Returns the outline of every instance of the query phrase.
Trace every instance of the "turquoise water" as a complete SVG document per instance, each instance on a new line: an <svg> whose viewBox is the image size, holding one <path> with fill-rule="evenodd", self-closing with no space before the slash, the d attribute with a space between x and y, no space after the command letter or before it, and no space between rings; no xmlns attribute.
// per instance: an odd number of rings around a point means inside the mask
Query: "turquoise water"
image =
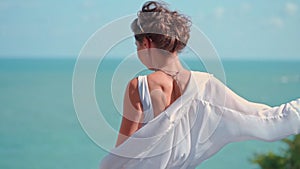
<svg viewBox="0 0 300 169"><path fill-rule="evenodd" d="M75 61L71 59L0 59L0 168L9 169L13 168L34 169L57 169L64 168L81 169L85 168L94 169L98 168L99 162L106 152L96 145L83 131L79 123L73 106L72 93L72 77ZM228 60L223 62L226 75L227 85L240 95L252 101L261 102L274 106L291 100L300 97L300 61L240 61ZM252 169L258 167L249 163L249 159L255 152L265 152L271 150L278 152L282 144L278 142L268 143L257 141L248 141L229 144L213 157L202 164L199 169L224 169L228 168L235 169ZM119 64L121 60L104 60L99 68L96 80L96 94L99 106L107 120L114 128L118 129L120 121L120 116L110 93L112 75ZM189 67L194 70L205 70L204 66L198 61L185 60ZM120 87L116 89L121 91L124 84L119 83ZM124 76L127 71L123 71Z"/></svg>

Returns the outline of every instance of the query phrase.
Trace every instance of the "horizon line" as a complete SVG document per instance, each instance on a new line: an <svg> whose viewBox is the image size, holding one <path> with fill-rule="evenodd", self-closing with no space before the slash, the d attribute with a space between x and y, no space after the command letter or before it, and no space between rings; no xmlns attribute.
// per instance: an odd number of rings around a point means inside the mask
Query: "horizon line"
<svg viewBox="0 0 300 169"><path fill-rule="evenodd" d="M289 57L279 57L281 58L276 57L272 58L264 57L226 57L220 57L220 60L224 60L225 61L229 60L232 61L236 60L245 61L300 61L300 56L299 58ZM70 55L65 55L47 56L34 56L24 55L16 56L18 55L12 56L6 56L0 55L0 59L17 59L15 60L22 59L20 60L25 59L23 60L30 59L54 59L52 60L61 59L68 59L75 60L79 57L75 56L77 57ZM199 59L194 57L182 55L180 58L180 59L185 60L196 60ZM104 59L117 60L123 59L121 58L123 57L115 56L109 56L104 58ZM90 57L86 59L97 59L97 57Z"/></svg>

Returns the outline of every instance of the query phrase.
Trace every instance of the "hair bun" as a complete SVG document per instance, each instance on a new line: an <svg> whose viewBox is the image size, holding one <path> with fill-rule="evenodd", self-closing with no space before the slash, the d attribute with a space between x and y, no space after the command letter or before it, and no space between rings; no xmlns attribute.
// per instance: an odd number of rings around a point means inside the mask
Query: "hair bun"
<svg viewBox="0 0 300 169"><path fill-rule="evenodd" d="M148 1L145 3L144 4L142 8L142 12L163 12L164 10L164 5L161 3L160 3L153 1Z"/></svg>

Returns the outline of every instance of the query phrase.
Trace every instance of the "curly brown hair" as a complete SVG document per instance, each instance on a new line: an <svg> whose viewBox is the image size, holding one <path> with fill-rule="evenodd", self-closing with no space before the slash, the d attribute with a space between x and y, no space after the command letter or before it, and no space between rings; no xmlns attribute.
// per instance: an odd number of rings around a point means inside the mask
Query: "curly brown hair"
<svg viewBox="0 0 300 169"><path fill-rule="evenodd" d="M142 8L138 13L138 17L131 23L131 28L134 33L136 40L141 43L144 38L148 38L150 40L155 44L157 48L161 49L166 50L172 53L176 51L177 52L181 52L185 47L187 43L190 36L190 29L191 23L190 19L186 16L182 14L180 14L176 11L172 11L168 9L167 5L161 2L149 1L144 4Z"/></svg>

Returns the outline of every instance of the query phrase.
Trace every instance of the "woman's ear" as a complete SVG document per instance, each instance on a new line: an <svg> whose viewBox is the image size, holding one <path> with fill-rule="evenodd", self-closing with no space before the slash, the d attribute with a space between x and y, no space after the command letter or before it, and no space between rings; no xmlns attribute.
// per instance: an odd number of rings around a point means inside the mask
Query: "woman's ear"
<svg viewBox="0 0 300 169"><path fill-rule="evenodd" d="M150 39L145 37L144 39L143 37L143 42L142 43L143 47L147 48L151 48L151 40Z"/></svg>

